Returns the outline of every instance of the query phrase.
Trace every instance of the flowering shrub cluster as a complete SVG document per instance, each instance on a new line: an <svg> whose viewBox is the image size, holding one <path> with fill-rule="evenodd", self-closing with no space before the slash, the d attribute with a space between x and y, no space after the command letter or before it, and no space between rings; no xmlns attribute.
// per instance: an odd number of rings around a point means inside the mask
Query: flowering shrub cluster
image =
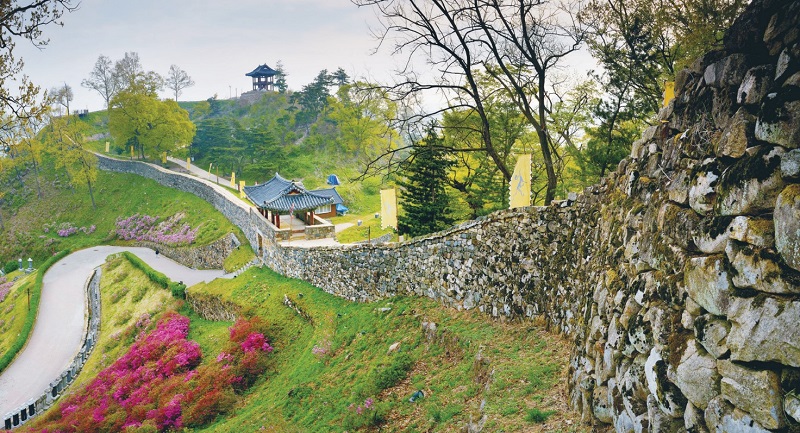
<svg viewBox="0 0 800 433"><path fill-rule="evenodd" d="M0 277L0 302L3 302L10 291L15 282L12 281L7 281L6 277Z"/></svg>
<svg viewBox="0 0 800 433"><path fill-rule="evenodd" d="M77 228L73 223L69 222L64 222L57 225L52 225L46 224L43 226L43 230L45 233L49 233L51 229L55 230L57 235L60 237L68 237L75 234L79 231L85 234L89 234L93 233L96 229L96 225L92 225L89 227L83 227Z"/></svg>
<svg viewBox="0 0 800 433"><path fill-rule="evenodd" d="M202 425L230 409L235 401L235 392L246 389L265 370L267 355L272 349L263 333L257 330L260 326L259 321L239 319L231 329L231 340L215 361L200 366L201 351L197 343L187 340L189 319L173 312L165 315L148 334L141 333L128 352L103 371L88 385L65 398L57 410L51 411L41 422L37 431L79 432L122 431L129 432L160 431L174 431ZM151 318L143 317L134 327L148 326Z"/></svg>
<svg viewBox="0 0 800 433"><path fill-rule="evenodd" d="M318 358L322 358L330 352L331 348L331 342L328 340L324 340L312 348L312 353L318 357Z"/></svg>
<svg viewBox="0 0 800 433"><path fill-rule="evenodd" d="M343 425L347 428L352 429L359 429L367 427L377 426L384 422L384 415L378 411L377 407L375 407L375 401L371 398L366 398L362 405L350 404L348 407L349 413L343 421Z"/></svg>
<svg viewBox="0 0 800 433"><path fill-rule="evenodd" d="M179 223L183 215L177 214L159 223L159 218L138 213L126 218L118 218L116 222L116 233L119 238L125 240L148 241L159 243L172 246L189 245L195 240L198 229L193 229L187 224L180 225Z"/></svg>

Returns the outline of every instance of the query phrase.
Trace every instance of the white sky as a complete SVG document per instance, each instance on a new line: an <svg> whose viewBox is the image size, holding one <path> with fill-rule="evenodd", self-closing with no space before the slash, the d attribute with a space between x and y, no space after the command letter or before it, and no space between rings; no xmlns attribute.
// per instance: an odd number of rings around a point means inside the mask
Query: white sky
<svg viewBox="0 0 800 433"><path fill-rule="evenodd" d="M116 62L127 51L137 52L145 70L153 70L165 76L173 63L186 71L195 81L195 86L184 90L179 100L204 100L215 95L223 99L252 89L251 78L243 75L264 62L274 68L278 60L283 63L290 89L298 90L313 79L323 68L333 72L340 66L352 77L368 77L371 81L390 82L402 58L392 59L385 51L371 55L378 42L370 34L370 26L376 27L377 20L372 9L357 7L347 0L82 0L79 10L64 15L64 27L50 26L43 31L50 42L42 51L23 41L18 43L14 53L25 61L24 71L35 83L45 89L66 84L72 87L75 97L70 108L94 111L104 109L104 101L97 93L81 87L81 80L87 78L99 55L104 54ZM569 57L571 63L584 71L595 62L584 52ZM170 96L167 90L161 96Z"/></svg>
<svg viewBox="0 0 800 433"><path fill-rule="evenodd" d="M46 89L67 83L76 95L71 107L95 111L104 108L104 102L99 95L80 86L81 80L88 77L99 55L104 54L116 62L127 51L137 51L144 68L166 75L171 64L176 64L194 78L195 86L184 90L179 100L204 100L216 94L221 99L252 89L251 78L244 75L263 62L274 68L278 60L284 64L290 89L296 90L308 83L323 69L331 71L341 67L352 76L370 76L384 81L389 79L394 64L386 54L370 55L377 42L370 36L369 23L377 22L373 12L366 8L358 8L347 0L245 0L229 1L207 0L82 0L80 9L63 17L64 27L51 26L45 29L45 36L50 39L50 44L41 51L24 42L18 42L15 53L25 61L24 72L38 85Z"/></svg>

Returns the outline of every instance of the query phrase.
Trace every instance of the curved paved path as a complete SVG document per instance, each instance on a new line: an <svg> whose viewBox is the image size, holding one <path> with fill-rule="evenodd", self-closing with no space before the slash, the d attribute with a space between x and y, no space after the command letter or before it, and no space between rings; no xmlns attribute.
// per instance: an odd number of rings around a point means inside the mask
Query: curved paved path
<svg viewBox="0 0 800 433"><path fill-rule="evenodd" d="M103 264L107 256L124 251L131 251L154 269L165 274L174 281L182 281L188 286L204 281L208 282L223 275L222 270L196 270L188 268L147 248L131 247L99 246L72 253L53 265L44 275L42 293L37 320L25 348L0 376L0 416L15 410L30 400L39 397L48 387L69 365L79 350L87 321L87 301L85 287L93 269Z"/></svg>

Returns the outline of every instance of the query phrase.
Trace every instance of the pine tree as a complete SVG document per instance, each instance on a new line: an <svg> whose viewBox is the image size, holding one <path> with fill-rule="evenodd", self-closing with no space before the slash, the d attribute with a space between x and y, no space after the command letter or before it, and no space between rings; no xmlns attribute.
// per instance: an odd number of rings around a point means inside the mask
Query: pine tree
<svg viewBox="0 0 800 433"><path fill-rule="evenodd" d="M406 177L405 181L398 182L401 188L402 213L398 217L398 231L402 234L409 235L413 237L435 232L450 227L454 221L451 215L450 198L445 189L448 171L452 163L442 149L442 139L432 127L428 130L426 138L413 146L409 162L403 171Z"/></svg>

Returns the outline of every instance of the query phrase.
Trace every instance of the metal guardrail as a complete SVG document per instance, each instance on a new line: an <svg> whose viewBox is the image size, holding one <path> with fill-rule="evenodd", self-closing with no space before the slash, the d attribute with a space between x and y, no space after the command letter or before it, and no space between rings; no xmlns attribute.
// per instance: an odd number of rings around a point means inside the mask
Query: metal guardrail
<svg viewBox="0 0 800 433"><path fill-rule="evenodd" d="M99 286L101 272L99 266L93 272L86 285L88 308L88 321L81 348L65 371L60 374L42 393L40 397L30 400L16 410L7 414L3 417L5 430L9 430L23 425L33 417L44 412L52 406L77 376L86 362L97 341L100 325L100 312L101 304Z"/></svg>

